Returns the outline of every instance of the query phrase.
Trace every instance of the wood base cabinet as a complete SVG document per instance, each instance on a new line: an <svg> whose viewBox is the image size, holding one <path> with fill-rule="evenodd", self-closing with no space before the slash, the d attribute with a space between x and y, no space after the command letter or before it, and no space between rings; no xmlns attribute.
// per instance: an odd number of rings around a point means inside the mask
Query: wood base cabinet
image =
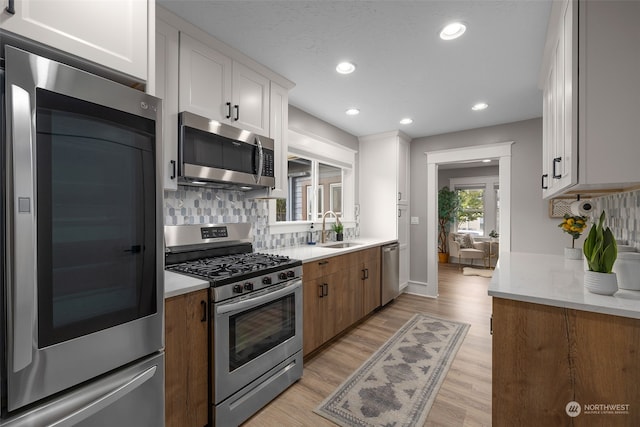
<svg viewBox="0 0 640 427"><path fill-rule="evenodd" d="M357 320L367 315L376 309L381 306L381 248L377 247L354 253L358 262L355 270L360 276L360 282L362 297L362 309Z"/></svg>
<svg viewBox="0 0 640 427"><path fill-rule="evenodd" d="M165 302L165 407L166 427L202 427L208 424L208 291L207 289L169 298Z"/></svg>
<svg viewBox="0 0 640 427"><path fill-rule="evenodd" d="M380 306L380 247L344 254L303 264L303 352L306 356Z"/></svg>
<svg viewBox="0 0 640 427"><path fill-rule="evenodd" d="M562 425L583 426L640 426L640 369L638 356L640 352L640 320L558 307L494 298L492 323L493 345L492 423L494 427L507 426L558 426Z"/></svg>

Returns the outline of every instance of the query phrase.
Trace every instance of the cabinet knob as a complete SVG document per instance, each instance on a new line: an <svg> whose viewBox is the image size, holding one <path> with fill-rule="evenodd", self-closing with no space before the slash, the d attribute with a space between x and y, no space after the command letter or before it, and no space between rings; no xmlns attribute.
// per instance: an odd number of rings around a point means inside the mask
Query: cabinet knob
<svg viewBox="0 0 640 427"><path fill-rule="evenodd" d="M238 121L239 119L239 105L234 105L234 106L236 113L234 120L234 121Z"/></svg>
<svg viewBox="0 0 640 427"><path fill-rule="evenodd" d="M545 183L545 179L548 178L548 174L543 174L541 178L541 185L542 189L548 189L548 185Z"/></svg>
<svg viewBox="0 0 640 427"><path fill-rule="evenodd" d="M231 102L228 102L226 103L228 111L227 112L226 118L229 119L231 118Z"/></svg>

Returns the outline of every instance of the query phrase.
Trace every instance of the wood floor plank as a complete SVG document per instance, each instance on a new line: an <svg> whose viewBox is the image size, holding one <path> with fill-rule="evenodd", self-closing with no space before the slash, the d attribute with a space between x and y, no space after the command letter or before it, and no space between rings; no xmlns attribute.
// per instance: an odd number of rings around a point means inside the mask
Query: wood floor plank
<svg viewBox="0 0 640 427"><path fill-rule="evenodd" d="M439 297L435 299L403 294L388 306L375 313L324 348L312 358L305 361L303 378L242 425L246 427L309 427L336 426L312 411L318 405L417 312L455 321L469 323L471 327L449 371L424 425L430 427L442 426L451 427L491 426L491 337L490 333L491 299L487 294L489 279L476 276L463 276L456 265L440 265L439 276Z"/></svg>

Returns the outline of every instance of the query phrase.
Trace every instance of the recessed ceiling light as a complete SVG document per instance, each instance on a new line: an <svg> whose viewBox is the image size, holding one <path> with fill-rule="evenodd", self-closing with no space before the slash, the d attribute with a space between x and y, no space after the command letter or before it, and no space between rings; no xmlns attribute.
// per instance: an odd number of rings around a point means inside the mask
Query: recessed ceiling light
<svg viewBox="0 0 640 427"><path fill-rule="evenodd" d="M491 162L491 159L486 159L482 160L483 163L487 163Z"/></svg>
<svg viewBox="0 0 640 427"><path fill-rule="evenodd" d="M413 120L410 118L404 118L400 120L400 124L402 124L404 125L413 123Z"/></svg>
<svg viewBox="0 0 640 427"><path fill-rule="evenodd" d="M475 104L472 108L472 110L477 111L479 111L487 109L489 105L488 104L484 102L482 102Z"/></svg>
<svg viewBox="0 0 640 427"><path fill-rule="evenodd" d="M346 111L345 113L352 116L357 115L360 113L360 110L356 108L351 108L347 110Z"/></svg>
<svg viewBox="0 0 640 427"><path fill-rule="evenodd" d="M444 40L452 40L457 38L463 35L466 30L466 25L460 22L454 22L447 25L441 30L440 34L440 38Z"/></svg>
<svg viewBox="0 0 640 427"><path fill-rule="evenodd" d="M342 62L337 65L336 70L338 73L343 74L349 74L355 71L356 66L352 63L348 62Z"/></svg>

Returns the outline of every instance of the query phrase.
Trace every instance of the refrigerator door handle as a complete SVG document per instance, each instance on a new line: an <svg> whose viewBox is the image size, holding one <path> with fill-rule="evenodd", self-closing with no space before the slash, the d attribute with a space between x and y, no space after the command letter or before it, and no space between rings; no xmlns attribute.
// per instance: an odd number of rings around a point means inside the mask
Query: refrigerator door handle
<svg viewBox="0 0 640 427"><path fill-rule="evenodd" d="M129 381L106 393L87 405L77 410L65 417L49 425L51 427L70 427L94 415L139 387L154 376L158 365L154 365L143 372L135 376Z"/></svg>
<svg viewBox="0 0 640 427"><path fill-rule="evenodd" d="M32 363L32 349L35 313L35 293L37 272L36 247L36 237L33 161L34 142L32 137L31 100L29 93L19 86L11 85L12 135L13 165L21 165L13 167L13 222L14 226L11 237L13 249L11 253L14 269L11 280L13 307L12 344L13 348L12 367L13 372L18 372Z"/></svg>

